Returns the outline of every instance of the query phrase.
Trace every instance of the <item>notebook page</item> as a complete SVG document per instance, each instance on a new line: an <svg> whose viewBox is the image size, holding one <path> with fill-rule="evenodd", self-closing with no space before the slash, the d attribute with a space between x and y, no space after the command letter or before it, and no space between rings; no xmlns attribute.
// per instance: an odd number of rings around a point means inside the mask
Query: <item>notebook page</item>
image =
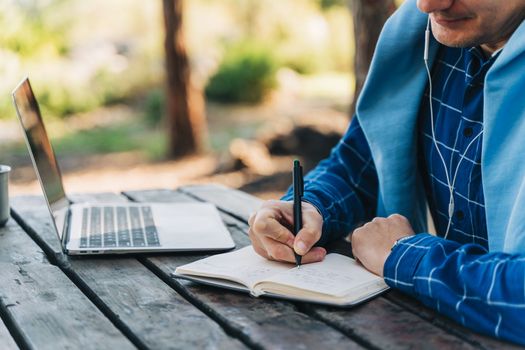
<svg viewBox="0 0 525 350"><path fill-rule="evenodd" d="M263 291L259 289L267 290L266 286L270 288L275 292L282 288L273 289L275 285L288 286L293 289L285 288L288 290L298 290L294 295L300 296L300 290L329 295L337 297L342 297L348 294L353 290L367 284L377 283L381 284L382 278L371 273L353 259L339 254L328 254L322 262L307 264L285 271L267 278L256 286L256 295Z"/></svg>
<svg viewBox="0 0 525 350"><path fill-rule="evenodd" d="M249 246L232 252L215 255L195 262L178 267L175 272L177 274L203 276L227 279L243 284L251 289L257 281L271 277L271 276L291 269L294 265L290 264L270 261L260 256L254 251L252 246Z"/></svg>

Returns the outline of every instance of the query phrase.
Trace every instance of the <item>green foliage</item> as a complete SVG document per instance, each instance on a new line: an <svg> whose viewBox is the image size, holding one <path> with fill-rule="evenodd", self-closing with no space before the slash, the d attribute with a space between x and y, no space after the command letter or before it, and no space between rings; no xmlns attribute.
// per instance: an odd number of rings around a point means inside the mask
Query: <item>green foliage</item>
<svg viewBox="0 0 525 350"><path fill-rule="evenodd" d="M145 99L142 113L148 125L157 125L162 116L165 102L162 90L151 90L159 86L165 75L163 51L162 2L145 2L138 0L89 0L0 1L0 91L0 119L13 118L15 114L9 94L21 78L28 73L45 116L62 118L80 112L90 111L109 104ZM330 71L348 71L351 66L351 20L345 0L297 0L275 1L245 0L189 0L185 12L186 45L198 77L209 74L210 62L218 52L227 48L225 56L216 73L210 80L206 89L207 96L218 101L255 103L262 100L276 84L275 73L278 66L287 66L302 74L312 74ZM232 42L243 43L232 46Z"/></svg>
<svg viewBox="0 0 525 350"><path fill-rule="evenodd" d="M161 121L164 114L165 104L165 93L163 89L157 88L151 90L148 94L146 98L144 109L144 116L145 120L148 125L153 126L159 125Z"/></svg>
<svg viewBox="0 0 525 350"><path fill-rule="evenodd" d="M68 52L69 48L68 34L72 19L65 16L45 16L46 12L49 13L61 11L67 6L67 2L63 0L51 0L44 2L12 2L0 11L0 27L4 28L0 33L0 47L15 52L24 57L37 57L41 55L54 56L64 55Z"/></svg>
<svg viewBox="0 0 525 350"><path fill-rule="evenodd" d="M161 35L160 24L152 25L150 19L138 21L142 14L156 8L161 9L161 4L153 6L149 3L122 0L107 2L103 0L84 1L78 0L12 1L0 1L0 75L0 119L13 118L15 114L10 97L10 92L24 75L28 73L43 114L47 117L66 117L72 114L94 110L102 106L131 101L137 96L144 94L154 85L158 85L163 76ZM125 6L125 10L116 16L112 10Z"/></svg>
<svg viewBox="0 0 525 350"><path fill-rule="evenodd" d="M325 10L335 6L344 6L347 4L347 0L317 0L321 9Z"/></svg>
<svg viewBox="0 0 525 350"><path fill-rule="evenodd" d="M49 79L45 81L36 81L34 88L40 105L44 114L49 116L62 117L66 117L75 113L86 112L94 109L109 102L116 102L117 100L114 95L119 89L108 90L110 85L104 85L96 77L92 79L91 89L87 89L83 86L66 79L67 80L58 81L54 79Z"/></svg>
<svg viewBox="0 0 525 350"><path fill-rule="evenodd" d="M297 0L275 1L245 0L225 0L221 2L238 6L230 8L238 19L236 25L239 28L236 33L224 32L222 38L224 42L228 43L232 40L246 42L262 42L267 44L278 59L280 64L290 68L301 74L313 74L338 70L349 71L352 66L351 58L352 54L352 20L348 5L348 0ZM202 27L202 19L197 24Z"/></svg>
<svg viewBox="0 0 525 350"><path fill-rule="evenodd" d="M300 74L308 75L309 74L313 74L319 72L322 61L322 57L314 52L310 52L308 55L303 52L292 52L290 49L289 51L280 53L280 60L284 66L289 68Z"/></svg>
<svg viewBox="0 0 525 350"><path fill-rule="evenodd" d="M46 82L44 86L37 85L34 89L43 114L47 116L54 116L63 117L75 113L88 111L98 106L99 105L97 97L90 93L82 93L86 91L76 91L74 87L64 86L52 81Z"/></svg>
<svg viewBox="0 0 525 350"><path fill-rule="evenodd" d="M262 101L265 97L276 85L276 72L278 65L276 59L269 50L263 46L250 43L243 43L228 50L216 73L210 79L205 90L206 96L211 99L222 102L234 102L257 103Z"/></svg>
<svg viewBox="0 0 525 350"><path fill-rule="evenodd" d="M8 98L0 98L0 120L3 119L7 119L10 117L14 117L15 115L15 111L13 107L12 101Z"/></svg>

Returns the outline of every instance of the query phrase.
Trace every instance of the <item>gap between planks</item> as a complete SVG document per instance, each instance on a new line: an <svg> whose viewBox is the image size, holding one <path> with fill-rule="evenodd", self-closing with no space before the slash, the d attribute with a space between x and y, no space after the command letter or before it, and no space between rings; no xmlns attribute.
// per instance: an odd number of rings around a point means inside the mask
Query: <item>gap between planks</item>
<svg viewBox="0 0 525 350"><path fill-rule="evenodd" d="M64 256L53 251L39 236L30 225L26 224L25 222L15 211L11 210L11 216L24 231L39 247L44 253L50 264L59 268L69 279L107 318L115 327L139 349L148 349L145 343L133 333L131 329L114 313L78 275L75 271L71 269L70 264ZM9 319L10 324L17 325L13 320ZM18 326L15 326L19 333ZM7 312L5 316L9 317ZM6 320L3 321L7 324Z"/></svg>
<svg viewBox="0 0 525 350"><path fill-rule="evenodd" d="M214 321L229 335L241 341L250 348L260 350L265 349L258 344L252 341L251 339L229 323L227 319L209 307L203 302L195 298L177 281L169 276L166 276L162 270L154 264L143 257L139 257L138 260L140 262L166 284L173 289L187 301Z"/></svg>
<svg viewBox="0 0 525 350"><path fill-rule="evenodd" d="M110 306L105 303L88 284L85 283L80 275L73 269L65 256L54 251L17 212L12 211L12 217L21 227L24 231L39 247L44 253L49 262L60 269L71 281L105 316L115 327L139 349L149 349L146 343L138 337L126 323L122 321L118 315L112 311ZM232 327L228 327L227 323L210 314L203 303L196 303L179 288L175 288L171 283L167 283L165 278L160 278L168 287L175 290L179 295L213 321L228 335L238 340L247 347L257 349L264 349L255 343L251 342L249 338L242 336L242 332ZM155 270L145 264L146 257L141 257L135 254L134 258L149 271L158 277L160 277ZM134 201L131 197L122 193L127 200ZM13 320L7 319L6 323L16 324ZM17 329L18 333L21 331Z"/></svg>
<svg viewBox="0 0 525 350"><path fill-rule="evenodd" d="M9 306L4 304L3 302L0 302L0 317L4 323L6 327L16 344L20 349L31 349L30 345L27 342L24 336L23 337L23 332L19 326L12 318L7 309Z"/></svg>

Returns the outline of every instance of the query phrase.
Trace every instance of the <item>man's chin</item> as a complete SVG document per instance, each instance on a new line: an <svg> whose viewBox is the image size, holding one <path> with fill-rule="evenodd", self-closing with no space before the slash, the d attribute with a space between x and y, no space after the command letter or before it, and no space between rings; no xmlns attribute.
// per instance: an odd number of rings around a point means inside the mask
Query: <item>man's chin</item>
<svg viewBox="0 0 525 350"><path fill-rule="evenodd" d="M442 35L435 33L434 36L437 41L442 44L446 46L456 48L460 48L471 47L479 45L476 41L468 38L465 38L460 35L454 35L453 33L449 33Z"/></svg>

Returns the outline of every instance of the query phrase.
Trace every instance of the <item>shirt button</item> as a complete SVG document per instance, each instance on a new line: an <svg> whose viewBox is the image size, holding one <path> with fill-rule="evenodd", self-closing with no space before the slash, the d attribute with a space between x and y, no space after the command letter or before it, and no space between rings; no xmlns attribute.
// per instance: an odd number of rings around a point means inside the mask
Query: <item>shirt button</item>
<svg viewBox="0 0 525 350"><path fill-rule="evenodd" d="M466 137L470 137L473 133L473 129L470 127L465 127L463 131L463 135Z"/></svg>
<svg viewBox="0 0 525 350"><path fill-rule="evenodd" d="M461 210L457 210L459 211L456 211L455 215L457 219L461 221L462 220L464 219L464 212Z"/></svg>

